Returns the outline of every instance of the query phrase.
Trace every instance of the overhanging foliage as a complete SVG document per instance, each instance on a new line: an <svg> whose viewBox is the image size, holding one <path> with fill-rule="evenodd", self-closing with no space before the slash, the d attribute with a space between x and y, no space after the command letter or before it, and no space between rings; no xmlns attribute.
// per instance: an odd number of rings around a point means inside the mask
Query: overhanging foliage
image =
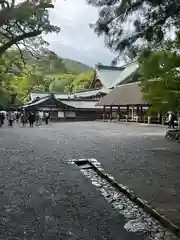
<svg viewBox="0 0 180 240"><path fill-rule="evenodd" d="M134 0L87 0L88 3L100 9L99 13L99 17L96 22L97 23L91 25L97 34L105 36L105 42L108 47L114 51L118 52L121 56L122 51L131 52L131 56L135 56L140 46L149 45L154 49L159 46L164 39L168 32L173 29L179 29L180 27L179 21L180 11L180 1L178 0Z"/></svg>
<svg viewBox="0 0 180 240"><path fill-rule="evenodd" d="M159 111L165 111L169 110L180 111L180 54L178 48L171 47L178 43L178 37L170 47L169 42L163 50L155 51L150 52L147 57L142 55L139 59L140 65L141 81L141 85L145 100L152 104L153 108Z"/></svg>
<svg viewBox="0 0 180 240"><path fill-rule="evenodd" d="M51 0L25 0L18 3L14 0L7 1L3 0L0 0L0 56L10 48L14 45L20 50L19 44L23 45L27 49L32 52L33 44L36 48L46 43L41 36L42 33L60 32L60 28L51 24L49 18L49 14L48 10L51 8L55 8Z"/></svg>

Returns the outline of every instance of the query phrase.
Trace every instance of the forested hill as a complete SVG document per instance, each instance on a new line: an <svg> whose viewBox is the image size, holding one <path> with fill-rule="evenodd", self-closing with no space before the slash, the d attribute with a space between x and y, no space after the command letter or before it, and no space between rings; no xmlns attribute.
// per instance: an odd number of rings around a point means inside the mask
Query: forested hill
<svg viewBox="0 0 180 240"><path fill-rule="evenodd" d="M71 92L77 89L87 89L89 86L93 76L93 69L86 65L75 60L62 58L58 56L53 52L45 49L39 55L33 56L29 53L27 51L23 51L25 65L24 65L19 53L20 52L12 51L7 52L4 58L0 63L1 72L6 72L2 76L0 82L0 105L6 105L9 100L9 96L13 93L17 93L16 102L26 102L28 99L28 95L29 91L48 91L67 92Z"/></svg>
<svg viewBox="0 0 180 240"><path fill-rule="evenodd" d="M44 51L36 56L33 56L27 52L23 52L26 59L27 64L30 65L35 65L36 67L36 71L40 73L50 74L65 73L80 74L78 73L86 72L92 70L92 68L80 62L70 59L68 59L60 57L52 51L50 51L46 49L44 49Z"/></svg>

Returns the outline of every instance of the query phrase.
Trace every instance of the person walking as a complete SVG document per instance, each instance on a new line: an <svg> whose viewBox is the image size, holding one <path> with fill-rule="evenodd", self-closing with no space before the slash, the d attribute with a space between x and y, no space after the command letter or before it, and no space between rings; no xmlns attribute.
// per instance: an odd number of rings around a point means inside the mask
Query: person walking
<svg viewBox="0 0 180 240"><path fill-rule="evenodd" d="M0 126L1 128L4 123L5 117L5 115L3 111L0 111Z"/></svg>
<svg viewBox="0 0 180 240"><path fill-rule="evenodd" d="M33 127L34 125L35 119L35 115L32 111L31 113L30 111L28 119L29 121L30 127Z"/></svg>
<svg viewBox="0 0 180 240"><path fill-rule="evenodd" d="M40 125L39 124L39 118L40 120L39 112L36 112L35 117L36 126Z"/></svg>
<svg viewBox="0 0 180 240"><path fill-rule="evenodd" d="M27 122L27 118L25 113L23 113L25 112L21 113L20 118L20 120L22 124L22 126L25 126Z"/></svg>
<svg viewBox="0 0 180 240"><path fill-rule="evenodd" d="M43 112L41 110L39 113L39 125L43 124L42 123L43 117Z"/></svg>
<svg viewBox="0 0 180 240"><path fill-rule="evenodd" d="M18 123L20 118L20 114L19 111L16 111L16 122Z"/></svg>
<svg viewBox="0 0 180 240"><path fill-rule="evenodd" d="M175 117L173 113L171 112L169 112L168 119L168 124L169 124L168 128L173 128L174 130L174 125Z"/></svg>
<svg viewBox="0 0 180 240"><path fill-rule="evenodd" d="M9 110L11 111L8 111L7 115L7 119L9 123L9 124L7 125L12 127L13 126L14 116L15 118L13 111Z"/></svg>
<svg viewBox="0 0 180 240"><path fill-rule="evenodd" d="M45 112L45 123L48 124L49 120L49 113L47 112Z"/></svg>

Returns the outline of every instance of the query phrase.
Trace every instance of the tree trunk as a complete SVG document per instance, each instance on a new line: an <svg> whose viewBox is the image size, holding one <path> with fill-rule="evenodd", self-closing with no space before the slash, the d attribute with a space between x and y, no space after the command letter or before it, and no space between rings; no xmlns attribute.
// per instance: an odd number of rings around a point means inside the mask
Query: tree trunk
<svg viewBox="0 0 180 240"><path fill-rule="evenodd" d="M11 40L0 47L0 56L5 53L7 49L8 49L15 44L16 44L21 41L25 39L37 36L41 34L42 32L39 30L35 30L35 31L24 33L21 35L15 37Z"/></svg>

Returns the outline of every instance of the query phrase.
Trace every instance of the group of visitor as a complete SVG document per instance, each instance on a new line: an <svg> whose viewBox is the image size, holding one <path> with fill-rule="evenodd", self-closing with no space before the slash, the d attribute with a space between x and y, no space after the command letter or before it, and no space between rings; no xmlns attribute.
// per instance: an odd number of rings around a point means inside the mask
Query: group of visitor
<svg viewBox="0 0 180 240"><path fill-rule="evenodd" d="M49 112L47 112L43 113L42 111L36 112L26 112L14 111L10 110L8 111L0 111L0 128L4 123L5 119L7 119L8 123L9 124L7 125L12 127L14 122L16 121L17 123L20 122L21 122L22 126L25 126L28 122L29 124L30 125L28 126L33 127L35 123L37 125L35 126L41 125L43 121L44 120L47 125L49 122L50 115Z"/></svg>

